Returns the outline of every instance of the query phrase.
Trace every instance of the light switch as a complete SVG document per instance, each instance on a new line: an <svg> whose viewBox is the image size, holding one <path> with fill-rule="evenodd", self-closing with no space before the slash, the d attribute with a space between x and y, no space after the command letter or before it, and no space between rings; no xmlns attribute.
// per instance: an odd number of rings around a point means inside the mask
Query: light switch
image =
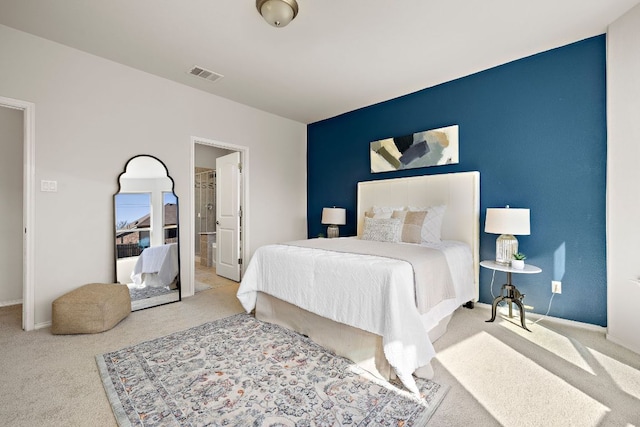
<svg viewBox="0 0 640 427"><path fill-rule="evenodd" d="M44 192L57 192L57 181L43 180L41 180L41 191Z"/></svg>

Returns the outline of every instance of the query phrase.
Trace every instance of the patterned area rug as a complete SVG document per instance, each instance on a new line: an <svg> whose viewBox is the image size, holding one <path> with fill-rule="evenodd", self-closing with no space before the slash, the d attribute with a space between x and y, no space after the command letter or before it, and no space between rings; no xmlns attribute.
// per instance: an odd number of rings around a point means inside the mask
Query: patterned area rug
<svg viewBox="0 0 640 427"><path fill-rule="evenodd" d="M416 379L424 399L419 399L397 385L365 378L361 370L346 359L337 356L301 335L281 327L260 321L246 314L239 314L96 357L103 383L119 426L275 426L424 426L446 394L448 388L428 380Z"/></svg>
<svg viewBox="0 0 640 427"><path fill-rule="evenodd" d="M135 288L129 288L131 300L134 301L145 299L167 294L174 292L167 287L155 287L147 286L141 289Z"/></svg>

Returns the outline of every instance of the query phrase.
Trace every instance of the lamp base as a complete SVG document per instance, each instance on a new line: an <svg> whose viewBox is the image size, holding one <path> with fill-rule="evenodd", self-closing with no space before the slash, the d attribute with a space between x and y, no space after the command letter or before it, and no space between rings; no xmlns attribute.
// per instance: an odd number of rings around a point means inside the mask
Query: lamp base
<svg viewBox="0 0 640 427"><path fill-rule="evenodd" d="M339 229L337 225L331 225L327 227L327 237L330 238L335 238L339 237Z"/></svg>
<svg viewBox="0 0 640 427"><path fill-rule="evenodd" d="M516 238L512 235L507 234L503 234L498 237L496 241L496 263L503 265L510 265L513 258L513 254L518 253L518 242Z"/></svg>

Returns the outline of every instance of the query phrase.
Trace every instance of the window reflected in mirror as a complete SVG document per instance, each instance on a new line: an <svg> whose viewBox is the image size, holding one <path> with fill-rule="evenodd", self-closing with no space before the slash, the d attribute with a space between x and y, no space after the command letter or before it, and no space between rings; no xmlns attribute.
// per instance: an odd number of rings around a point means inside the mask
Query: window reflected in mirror
<svg viewBox="0 0 640 427"><path fill-rule="evenodd" d="M150 246L151 214L151 193L119 193L115 197L116 231L116 249L117 259L138 256L145 249Z"/></svg>
<svg viewBox="0 0 640 427"><path fill-rule="evenodd" d="M177 242L177 233L178 229L177 224L178 213L177 198L175 194L171 192L163 192L163 204L164 240L164 244L175 243Z"/></svg>

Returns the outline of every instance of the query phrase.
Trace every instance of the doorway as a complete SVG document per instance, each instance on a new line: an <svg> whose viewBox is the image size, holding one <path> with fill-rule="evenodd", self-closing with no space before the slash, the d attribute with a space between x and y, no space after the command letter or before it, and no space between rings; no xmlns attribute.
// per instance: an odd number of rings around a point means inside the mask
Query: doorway
<svg viewBox="0 0 640 427"><path fill-rule="evenodd" d="M0 131L3 141L9 141L2 146L2 184L0 191L5 202L3 210L0 215L3 219L2 230L3 240L0 246L0 253L5 262L11 262L1 269L7 275L15 275L14 279L5 277L5 284L17 283L9 287L3 287L0 291L0 305L12 305L22 303L22 328L27 331L35 329L34 317L33 260L34 243L33 245L34 227L33 210L35 194L34 189L34 104L10 98L0 97ZM22 269L16 271L15 265L22 265Z"/></svg>
<svg viewBox="0 0 640 427"><path fill-rule="evenodd" d="M248 148L195 137L192 140L192 166L191 170L192 186L191 220L193 224L192 228L190 249L193 261L190 266L190 272L192 291L188 295L204 290L237 283L240 277L241 267L247 234L245 217L247 212L246 201ZM234 260L238 269L237 275L229 274L229 251L224 252L229 244L224 222L220 223L220 212L225 210L224 199L228 193L228 185L219 186L219 182L229 175L219 161L229 157L238 158L243 165L239 188L239 209L243 214L238 216L238 225L241 230L234 239L233 245Z"/></svg>

